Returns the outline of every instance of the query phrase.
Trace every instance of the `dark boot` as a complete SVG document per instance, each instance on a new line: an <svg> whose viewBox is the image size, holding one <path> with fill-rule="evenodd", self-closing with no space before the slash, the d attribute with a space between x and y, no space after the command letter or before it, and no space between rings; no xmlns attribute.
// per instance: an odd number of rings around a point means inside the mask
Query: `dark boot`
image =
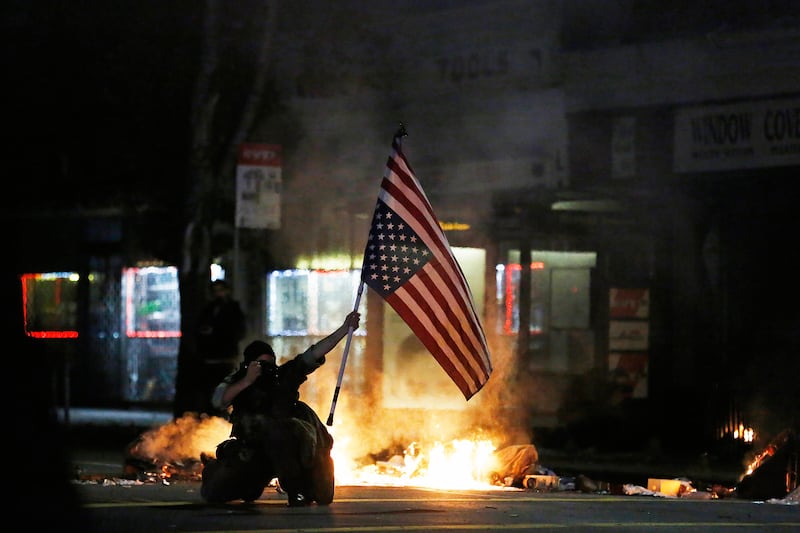
<svg viewBox="0 0 800 533"><path fill-rule="evenodd" d="M334 462L329 453L322 453L317 459L311 473L312 479L312 487L313 499L320 505L328 505L333 501L335 484L334 473Z"/></svg>
<svg viewBox="0 0 800 533"><path fill-rule="evenodd" d="M288 497L287 505L290 507L301 507L310 505L312 501L307 494L306 488L299 477L293 477L289 478L285 476L278 479L281 489L287 493Z"/></svg>

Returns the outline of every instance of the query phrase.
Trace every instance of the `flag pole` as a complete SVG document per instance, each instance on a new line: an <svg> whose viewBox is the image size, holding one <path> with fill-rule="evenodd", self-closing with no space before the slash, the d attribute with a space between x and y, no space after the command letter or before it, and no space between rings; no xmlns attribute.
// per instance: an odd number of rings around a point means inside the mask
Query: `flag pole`
<svg viewBox="0 0 800 533"><path fill-rule="evenodd" d="M328 426L332 426L334 413L343 379L344 371L349 351L353 332L353 327L349 325L347 338L343 353L342 359L340 365L337 382L328 418L326 424ZM359 307L364 285L363 279L359 285L353 310L357 311Z"/></svg>

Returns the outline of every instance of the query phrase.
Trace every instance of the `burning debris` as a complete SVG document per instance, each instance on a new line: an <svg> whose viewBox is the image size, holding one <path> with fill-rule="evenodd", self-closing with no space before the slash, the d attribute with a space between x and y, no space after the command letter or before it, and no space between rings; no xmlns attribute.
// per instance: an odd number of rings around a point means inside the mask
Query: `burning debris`
<svg viewBox="0 0 800 533"><path fill-rule="evenodd" d="M538 452L533 445L510 446L497 451L489 439L455 439L447 443L437 442L428 448L415 441L401 452L384 451L379 454L369 454L356 461L349 452L348 438L338 438L333 453L337 468L337 484L407 485L446 488L462 488L523 487L525 476L538 473ZM203 468L203 456L215 456L216 445L229 437L231 426L227 420L216 417L188 415L169 423L147 431L130 443L126 449L124 471L125 475L143 482L155 482L169 480L200 481Z"/></svg>
<svg viewBox="0 0 800 533"><path fill-rule="evenodd" d="M761 500L774 500L789 504L798 504L798 455L800 451L800 440L794 432L787 430L781 433L753 458L737 486L731 488L716 484L698 489L686 478L667 479L649 478L646 487L630 484L609 483L591 479L584 475L562 477L540 464L539 452L533 444L512 445L497 449L489 438L482 437L436 441L431 446L415 441L404 448L400 445L375 453L363 452L364 441L340 428L332 453L336 466L336 485L353 485L412 486L445 489L500 489L513 488L537 491L577 491L591 493L701 499L743 498ZM192 415L186 416L145 432L126 447L124 477L139 483L201 480L204 456L215 456L217 444L230 437L231 424L223 418Z"/></svg>
<svg viewBox="0 0 800 533"><path fill-rule="evenodd" d="M798 473L800 469L800 436L790 429L786 429L780 433L765 446L763 450L756 454L746 469L736 488L737 495L743 498L764 500L772 498L782 498L796 490L799 486Z"/></svg>
<svg viewBox="0 0 800 533"><path fill-rule="evenodd" d="M186 415L169 423L147 431L127 446L124 469L125 474L134 476L143 481L155 481L168 479L183 480L201 480L203 466L202 461L203 454L214 457L217 444L228 438L231 430L230 422L222 418L203 415Z"/></svg>
<svg viewBox="0 0 800 533"><path fill-rule="evenodd" d="M539 469L539 453L534 445L513 445L498 450L494 453L491 471L491 483L499 485L529 488L530 480L542 473Z"/></svg>
<svg viewBox="0 0 800 533"><path fill-rule="evenodd" d="M538 453L533 445L520 445L497 451L490 440L455 439L447 443L438 442L428 448L415 441L399 454L386 450L376 455L369 455L362 465L345 473L340 480L348 484L403 486L421 486L435 488L490 488L498 486L511 486L515 482L520 482L525 473L534 468Z"/></svg>

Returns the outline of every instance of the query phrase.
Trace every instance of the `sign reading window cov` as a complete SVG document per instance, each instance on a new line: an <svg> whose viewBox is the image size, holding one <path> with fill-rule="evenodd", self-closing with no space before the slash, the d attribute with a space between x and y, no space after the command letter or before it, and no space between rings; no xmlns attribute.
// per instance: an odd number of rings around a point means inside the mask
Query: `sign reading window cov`
<svg viewBox="0 0 800 533"><path fill-rule="evenodd" d="M720 171L734 169L800 165L800 99L781 99L777 100L746 102L727 105L693 107L681 109L676 113L674 131L674 171L680 172Z"/></svg>
<svg viewBox="0 0 800 533"><path fill-rule="evenodd" d="M246 143L240 146L236 174L236 205L235 226L243 228L270 229L280 229L280 204L282 181L282 158L281 153L282 147L278 145Z"/></svg>

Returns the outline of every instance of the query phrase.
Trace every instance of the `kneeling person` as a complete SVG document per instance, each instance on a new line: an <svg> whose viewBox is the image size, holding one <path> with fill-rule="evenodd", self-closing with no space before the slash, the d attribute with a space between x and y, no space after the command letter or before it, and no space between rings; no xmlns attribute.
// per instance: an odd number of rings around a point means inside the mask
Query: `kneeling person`
<svg viewBox="0 0 800 533"><path fill-rule="evenodd" d="M254 341L245 348L243 361L239 368L220 383L213 395L214 406L220 409L231 408L232 436L217 447L217 457L206 462L202 476L201 495L206 501L220 503L239 499L250 501L257 499L271 479L277 478L282 489L287 493L289 506L307 505L313 502L323 505L332 503L334 491L334 465L330 454L334 439L312 408L299 399L299 387L312 372L325 363L325 357L351 329L357 329L361 315L355 311L348 314L342 325L328 336L284 364L277 366L274 352L270 345L262 341Z"/></svg>

